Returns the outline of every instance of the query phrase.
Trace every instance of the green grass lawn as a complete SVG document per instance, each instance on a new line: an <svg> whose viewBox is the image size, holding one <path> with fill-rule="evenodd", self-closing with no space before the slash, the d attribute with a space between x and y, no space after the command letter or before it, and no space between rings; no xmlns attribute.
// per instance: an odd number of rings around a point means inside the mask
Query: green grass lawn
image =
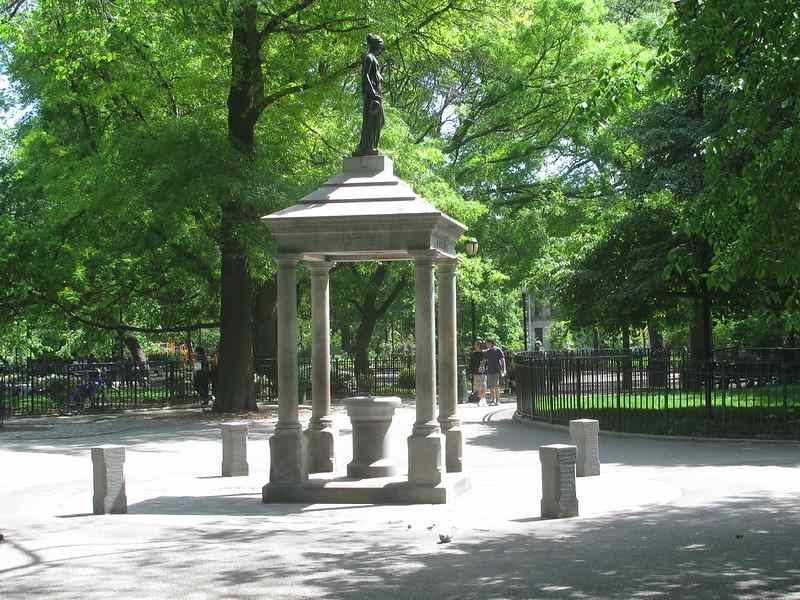
<svg viewBox="0 0 800 600"><path fill-rule="evenodd" d="M705 391L658 390L645 392L635 391L621 391L618 395L617 391L609 390L601 392L566 393L552 394L546 391L537 394L537 400L546 403L550 402L551 395L555 395L554 406L566 408L608 408L661 410L668 409L680 409L694 407L704 407L706 403ZM746 408L786 408L800 407L800 384L791 384L744 388L735 388L726 390L714 389L711 394L711 405L715 407Z"/></svg>
<svg viewBox="0 0 800 600"><path fill-rule="evenodd" d="M540 394L534 399L537 418L565 423L571 419L584 417L600 419L602 428L632 432L680 435L716 435L750 437L774 437L800 439L800 384L711 390L711 413L707 410L705 393L701 391L664 390L649 392L614 392L587 394L566 393L555 396ZM523 393L520 407L523 414L531 414L531 397Z"/></svg>

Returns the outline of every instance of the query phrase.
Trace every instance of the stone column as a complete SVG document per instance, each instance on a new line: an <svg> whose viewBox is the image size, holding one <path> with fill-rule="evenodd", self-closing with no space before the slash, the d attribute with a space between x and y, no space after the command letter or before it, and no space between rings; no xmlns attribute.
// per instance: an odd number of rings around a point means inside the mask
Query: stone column
<svg viewBox="0 0 800 600"><path fill-rule="evenodd" d="M296 271L299 255L281 255L277 257L278 269L278 380L279 414L274 434L270 439L270 483L298 483L307 479L307 467L305 441L298 418L297 312Z"/></svg>
<svg viewBox="0 0 800 600"><path fill-rule="evenodd" d="M93 514L105 514L110 513L114 514L127 513L127 500L124 473L125 447L105 445L91 448L91 455L93 466Z"/></svg>
<svg viewBox="0 0 800 600"><path fill-rule="evenodd" d="M416 355L416 418L411 435L408 439L409 481L416 483L437 485L441 483L444 471L443 438L439 425L434 418L435 386L434 288L433 281L433 254L425 252L415 256L415 321Z"/></svg>
<svg viewBox="0 0 800 600"><path fill-rule="evenodd" d="M591 476L600 475L599 444L599 421L591 419L576 419L569 422L570 437L573 445L577 447L577 456L576 473L577 477Z"/></svg>
<svg viewBox="0 0 800 600"><path fill-rule="evenodd" d="M576 479L575 475L576 449L573 445L553 444L539 447L539 451L542 473L542 485L541 516L545 519L572 517L578 515L578 502L576 494Z"/></svg>
<svg viewBox="0 0 800 600"><path fill-rule="evenodd" d="M221 474L223 477L246 476L249 474L249 466L247 460L247 445L249 426L248 421L237 421L233 422L222 423L221 427L223 446L223 457L221 469Z"/></svg>
<svg viewBox="0 0 800 600"><path fill-rule="evenodd" d="M308 473L333 472L335 463L334 449L337 432L333 425L333 419L331 415L330 364L330 319L329 296L329 273L334 263L328 262L307 264L311 274L312 332L312 414L306 434L308 448Z"/></svg>
<svg viewBox="0 0 800 600"><path fill-rule="evenodd" d="M445 438L445 463L447 472L462 472L463 437L457 412L458 389L456 307L456 277L457 259L442 259L437 262L437 273L439 298L438 309L438 365L439 387L439 423Z"/></svg>

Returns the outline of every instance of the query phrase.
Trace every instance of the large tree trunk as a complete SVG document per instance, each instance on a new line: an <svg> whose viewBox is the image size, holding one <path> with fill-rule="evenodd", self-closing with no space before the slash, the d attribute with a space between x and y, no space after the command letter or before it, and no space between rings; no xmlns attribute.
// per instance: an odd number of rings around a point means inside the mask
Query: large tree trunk
<svg viewBox="0 0 800 600"><path fill-rule="evenodd" d="M630 326L625 326L622 330L623 351L622 368L622 389L629 392L632 388L632 366L630 340Z"/></svg>
<svg viewBox="0 0 800 600"><path fill-rule="evenodd" d="M342 350L347 353L350 353L352 349L352 338L351 327L350 323L344 323L340 328Z"/></svg>
<svg viewBox="0 0 800 600"><path fill-rule="evenodd" d="M354 357L357 380L361 391L370 391L371 381L369 374L369 347L377 324L385 315L407 284L407 280L405 275L398 279L385 298L381 299L381 294L384 290L389 270L388 264L380 263L367 282L361 297L351 300L361 316L351 347L351 352Z"/></svg>
<svg viewBox="0 0 800 600"><path fill-rule="evenodd" d="M648 321L647 326L648 340L651 351L664 351L664 341L663 336L657 324L653 321Z"/></svg>
<svg viewBox="0 0 800 600"><path fill-rule="evenodd" d="M129 352L135 364L136 368L146 372L148 368L148 359L137 337L131 334L127 334L123 336L123 341Z"/></svg>
<svg viewBox="0 0 800 600"><path fill-rule="evenodd" d="M277 339L277 279L273 277L260 285L255 292L253 323L254 347L254 356L257 361L261 360L274 359L276 355Z"/></svg>
<svg viewBox="0 0 800 600"><path fill-rule="evenodd" d="M256 409L253 388L252 326L251 319L252 284L250 277L246 252L239 241L230 234L223 244L221 290L221 332L219 356L219 368L217 383L219 392L216 398L216 410L223 412L236 412Z"/></svg>
<svg viewBox="0 0 800 600"><path fill-rule="evenodd" d="M707 374L706 372L712 356L711 341L711 328L710 303L706 289L694 303L692 323L690 331L690 342L689 355L686 359L685 389L696 391L702 390Z"/></svg>
<svg viewBox="0 0 800 600"><path fill-rule="evenodd" d="M236 232L246 219L238 197L232 192L230 197L223 199L222 211L221 260L222 265L221 290L221 335L219 356L218 393L215 409L224 412L233 412L256 409L253 391L252 328L251 314L252 286L246 249ZM234 7L231 49L231 85L228 97L228 137L233 147L240 152L243 161L250 160L255 150L255 127L259 114L258 101L263 95L263 76L260 53L260 37L257 27L257 3L253 0L245 0Z"/></svg>
<svg viewBox="0 0 800 600"><path fill-rule="evenodd" d="M650 349L650 359L648 365L648 383L650 388L663 388L667 385L668 372L667 374L668 366L667 357L664 348L663 337L657 325L652 321L648 321L647 326Z"/></svg>
<svg viewBox="0 0 800 600"><path fill-rule="evenodd" d="M369 371L369 348L371 340L373 336L377 321L374 314L369 317L364 317L358 327L354 341L351 348L354 359L356 374L359 390L365 392L372 391L372 383Z"/></svg>

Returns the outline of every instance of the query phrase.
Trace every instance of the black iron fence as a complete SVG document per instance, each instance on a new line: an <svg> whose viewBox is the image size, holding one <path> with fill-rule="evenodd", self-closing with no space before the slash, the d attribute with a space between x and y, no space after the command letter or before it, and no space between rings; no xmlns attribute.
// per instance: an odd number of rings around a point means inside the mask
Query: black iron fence
<svg viewBox="0 0 800 600"><path fill-rule="evenodd" d="M79 364L34 362L24 365L13 365L0 367L0 405L5 416L20 415L34 415L158 407L200 401L193 387L194 368L192 363L175 360L151 360L146 369L137 367L129 362L96 362Z"/></svg>
<svg viewBox="0 0 800 600"><path fill-rule="evenodd" d="M399 355L373 356L369 358L366 369L358 367L354 358L349 355L334 356L331 360L331 371L330 376L332 397L337 398L367 394L382 395L413 395L415 391L415 356L411 354ZM255 393L258 402L274 402L277 398L277 361L273 359L256 361L255 370ZM298 360L298 388L300 402L311 401L311 360L309 356L301 355Z"/></svg>
<svg viewBox="0 0 800 600"><path fill-rule="evenodd" d="M632 432L680 435L706 435L754 437L800 438L800 349L757 349L725 349L715 352L713 360L694 360L687 351L659 351L640 350L627 353L616 351L551 353L531 353L515 356L514 367L518 416L564 424L573 418L597 418L604 429Z"/></svg>
<svg viewBox="0 0 800 600"><path fill-rule="evenodd" d="M202 400L194 383L195 371L192 361L168 358L148 361L148 369L137 368L130 362L98 362L74 364L68 363L37 362L0 367L0 415L35 415L116 410L191 404L198 405ZM415 394L415 355L370 356L366 369L358 369L353 356L334 356L331 361L331 391L334 398L369 394L409 396ZM253 391L257 403L277 403L277 361L273 359L255 361ZM301 402L311 402L311 361L309 356L301 355L298 360L298 389ZM212 374L210 392L214 393L214 378Z"/></svg>

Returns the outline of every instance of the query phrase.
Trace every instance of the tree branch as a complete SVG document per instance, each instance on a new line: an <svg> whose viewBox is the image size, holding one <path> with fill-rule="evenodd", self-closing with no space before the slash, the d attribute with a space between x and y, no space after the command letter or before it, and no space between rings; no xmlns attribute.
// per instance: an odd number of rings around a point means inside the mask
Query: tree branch
<svg viewBox="0 0 800 600"><path fill-rule="evenodd" d="M377 315L380 319L388 310L397 298L403 289L407 287L408 279L408 275L406 272L398 281L386 299L377 310Z"/></svg>
<svg viewBox="0 0 800 600"><path fill-rule="evenodd" d="M259 34L259 43L263 43L264 39L278 28L280 24L293 15L301 12L313 4L317 0L298 0L294 5L290 6L285 10L272 16L265 24Z"/></svg>
<svg viewBox="0 0 800 600"><path fill-rule="evenodd" d="M149 333L153 334L182 332L202 329L219 328L220 322L195 323L169 327L155 328L139 327L123 323L113 324L100 321L79 315L73 310L57 300L45 297L42 293L35 293L41 300L59 308L68 319L75 321L88 326L110 331L116 331L122 333L126 331L141 333Z"/></svg>
<svg viewBox="0 0 800 600"><path fill-rule="evenodd" d="M368 29L368 25L365 19L358 17L346 17L348 18L336 19L315 24L288 23L273 30L272 33L289 33L293 35L302 35L319 31L325 31L331 33L344 33ZM336 25L343 25L346 23L354 23L348 26L336 27Z"/></svg>

